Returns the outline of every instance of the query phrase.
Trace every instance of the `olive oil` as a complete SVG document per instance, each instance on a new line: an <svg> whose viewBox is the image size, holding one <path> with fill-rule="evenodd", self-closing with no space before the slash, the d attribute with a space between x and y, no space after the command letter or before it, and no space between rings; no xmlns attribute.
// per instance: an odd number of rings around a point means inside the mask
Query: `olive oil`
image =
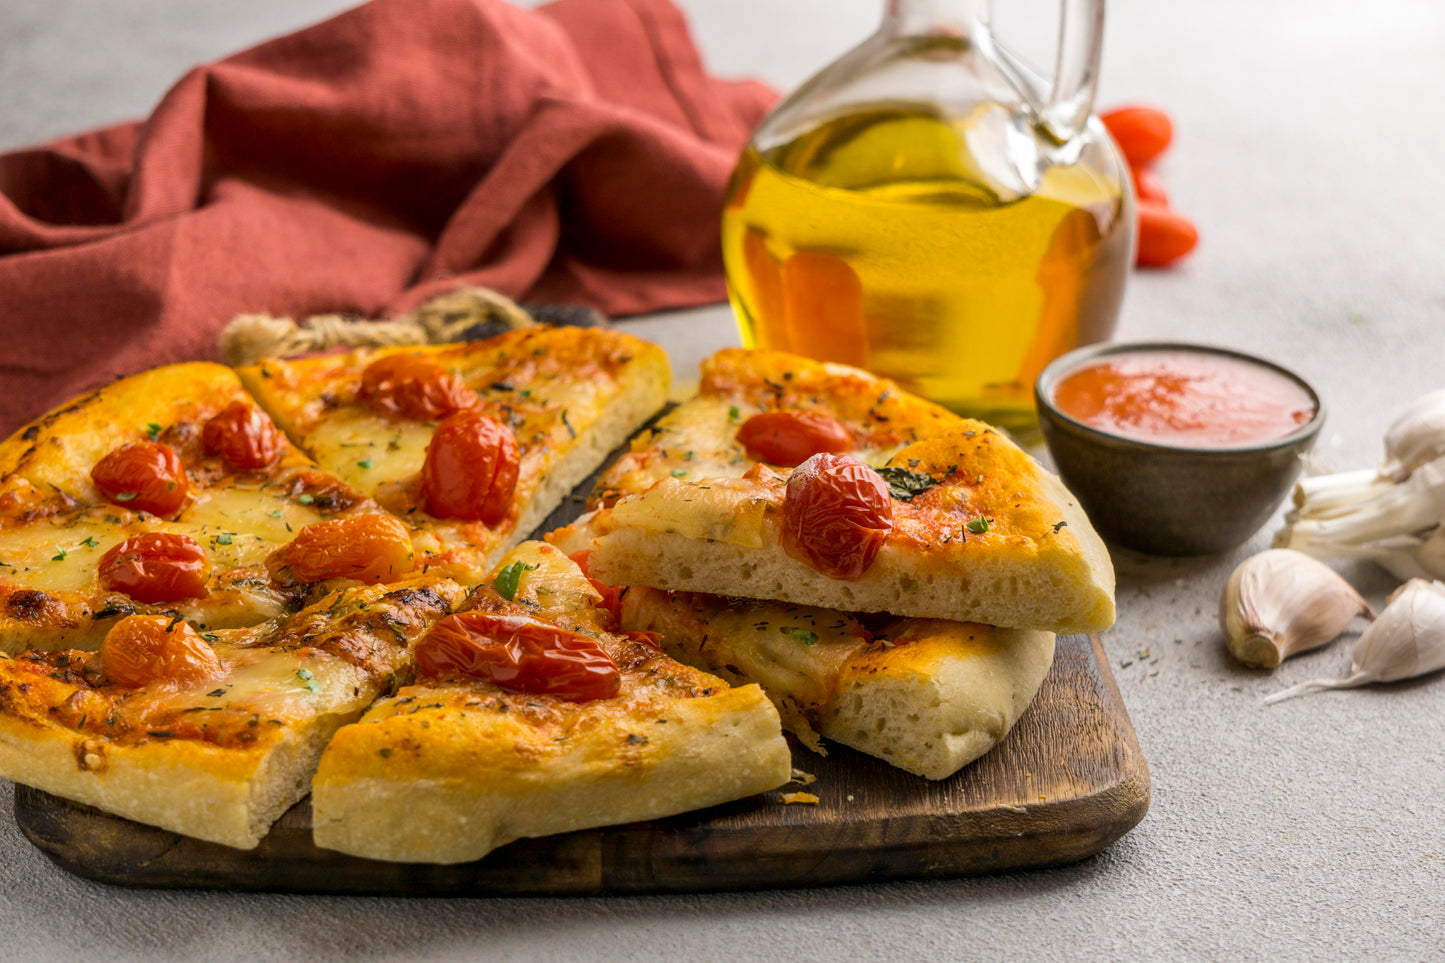
<svg viewBox="0 0 1445 963"><path fill-rule="evenodd" d="M1119 161L1106 140L1087 146L1076 164L1046 167L1036 192L1008 201L989 190L971 158L965 128L921 109L875 109L832 119L774 147L748 146L729 186L721 237L730 293L745 345L781 349L865 367L950 408L1030 435L1036 426L1031 387L1038 372L1058 354L1112 333L1132 252L1132 206Z"/></svg>

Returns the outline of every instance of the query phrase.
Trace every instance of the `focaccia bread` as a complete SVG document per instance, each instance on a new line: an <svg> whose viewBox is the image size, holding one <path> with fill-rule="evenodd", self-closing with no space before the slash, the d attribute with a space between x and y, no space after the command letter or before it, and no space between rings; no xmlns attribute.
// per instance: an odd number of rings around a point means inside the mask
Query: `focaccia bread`
<svg viewBox="0 0 1445 963"><path fill-rule="evenodd" d="M472 585L484 576L501 554L539 524L607 455L664 404L671 374L663 351L650 343L608 329L534 326L514 330L480 342L356 351L352 354L293 361L266 361L239 370L242 381L274 418L318 463L408 522L420 565ZM459 437L447 423L472 420L470 447L463 446L447 461L438 439ZM445 487L461 489L460 503Z"/></svg>
<svg viewBox="0 0 1445 963"><path fill-rule="evenodd" d="M183 621L156 616L133 616L118 620L97 653L68 650L23 653L13 659L0 657L0 776L138 821L237 848L253 848L281 814L305 794L320 751L337 727L353 720L411 664L407 645L464 598L463 589L446 579L428 578L391 586L359 586L336 593L285 619L255 628L198 633Z"/></svg>
<svg viewBox="0 0 1445 963"><path fill-rule="evenodd" d="M758 681L778 708L785 727L814 751L823 751L819 735L885 760L911 773L935 780L945 778L997 745L1032 701L1051 665L1055 641L1052 633L928 619L871 619L821 608L633 587L620 594L620 623L625 630L659 632L664 650L681 661L711 671L734 684Z"/></svg>
<svg viewBox="0 0 1445 963"><path fill-rule="evenodd" d="M679 664L657 650L652 637L620 635L599 594L575 565L553 547L529 541L508 554L492 580L415 646L419 679L368 710L359 723L341 728L327 748L313 783L314 834L318 846L382 860L452 863L474 860L512 839L667 816L777 788L791 778L790 756L775 709L755 684L732 689L716 677Z"/></svg>
<svg viewBox="0 0 1445 963"><path fill-rule="evenodd" d="M160 368L112 383L38 419L0 445L0 652L59 647L94 648L117 619L129 614L177 613L205 629L251 625L278 615L296 595L296 585L276 582L266 564L269 556L312 524L375 513L377 506L339 478L320 470L288 441L255 406L230 368L195 362Z"/></svg>
<svg viewBox="0 0 1445 963"><path fill-rule="evenodd" d="M1020 448L987 424L920 409L888 382L848 369L761 351L751 367L748 354L728 350L704 365L703 394L675 410L598 486L597 509L551 539L570 554L588 550L590 573L607 584L705 592L833 608L1058 632L1100 631L1114 622L1113 572L1107 551L1072 495ZM895 438L891 446L860 433L857 411L866 383L875 389L874 408ZM830 415L831 384L847 403Z"/></svg>

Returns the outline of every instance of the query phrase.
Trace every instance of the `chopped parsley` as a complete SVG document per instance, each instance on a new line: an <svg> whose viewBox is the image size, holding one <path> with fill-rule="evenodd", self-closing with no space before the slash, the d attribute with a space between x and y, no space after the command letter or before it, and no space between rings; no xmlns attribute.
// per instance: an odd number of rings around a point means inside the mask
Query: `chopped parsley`
<svg viewBox="0 0 1445 963"><path fill-rule="evenodd" d="M524 572L536 568L537 566L518 561L505 566L499 573L494 583L495 590L504 598L508 600L514 600L519 587L520 579Z"/></svg>
<svg viewBox="0 0 1445 963"><path fill-rule="evenodd" d="M206 632L201 634L201 638L209 643L213 643L219 641L219 637L216 633Z"/></svg>
<svg viewBox="0 0 1445 963"><path fill-rule="evenodd" d="M819 641L819 637L815 632L802 629L796 629L791 632L791 637L795 640L810 646L815 644Z"/></svg>
<svg viewBox="0 0 1445 963"><path fill-rule="evenodd" d="M970 520L965 525L967 531L976 535L980 535L989 531L990 527L989 520L985 517L980 517Z"/></svg>
<svg viewBox="0 0 1445 963"><path fill-rule="evenodd" d="M313 673L308 669L302 668L297 670L296 675L306 689L313 694L321 694L323 690L321 686L314 678Z"/></svg>
<svg viewBox="0 0 1445 963"><path fill-rule="evenodd" d="M369 469L373 467L373 461L370 459L363 459L356 463L359 468L365 469Z"/></svg>
<svg viewBox="0 0 1445 963"><path fill-rule="evenodd" d="M90 548L98 547L98 542L94 536L87 536L81 543L82 546Z"/></svg>
<svg viewBox="0 0 1445 963"><path fill-rule="evenodd" d="M900 501L908 502L938 484L938 480L928 475L897 467L881 467L874 469L887 484L892 497Z"/></svg>
<svg viewBox="0 0 1445 963"><path fill-rule="evenodd" d="M283 511L278 509L269 513L269 517L275 518L279 518L283 517Z"/></svg>
<svg viewBox="0 0 1445 963"><path fill-rule="evenodd" d="M63 561L67 558L68 552L56 544L57 555L52 556L52 561Z"/></svg>
<svg viewBox="0 0 1445 963"><path fill-rule="evenodd" d="M146 433L151 441L156 441L163 429L162 425L153 422L146 425Z"/></svg>
<svg viewBox="0 0 1445 963"><path fill-rule="evenodd" d="M733 421L739 421L741 412L739 407L735 405L729 407L728 418Z"/></svg>
<svg viewBox="0 0 1445 963"><path fill-rule="evenodd" d="M214 537L215 543L221 545L231 545L233 542L233 533L223 533Z"/></svg>
<svg viewBox="0 0 1445 963"><path fill-rule="evenodd" d="M297 497L297 503L304 505L311 505L315 500L315 496L309 493L303 493Z"/></svg>
<svg viewBox="0 0 1445 963"><path fill-rule="evenodd" d="M671 471L671 476L675 478L680 478L685 477L688 473L687 469L678 468Z"/></svg>

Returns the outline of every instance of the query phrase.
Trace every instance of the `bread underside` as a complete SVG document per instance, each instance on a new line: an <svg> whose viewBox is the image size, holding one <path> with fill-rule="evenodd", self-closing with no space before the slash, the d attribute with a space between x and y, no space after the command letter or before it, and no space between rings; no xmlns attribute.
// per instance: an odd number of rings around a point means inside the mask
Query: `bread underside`
<svg viewBox="0 0 1445 963"><path fill-rule="evenodd" d="M372 859L447 864L473 861L511 840L663 817L741 798L778 787L791 777L791 759L776 712L758 687L748 686L646 709L666 716L666 724L640 717L590 729L574 746L539 757L521 748L535 741L524 720L501 713L464 724L425 711L349 726L338 733L322 761L313 786L314 837L318 846ZM404 744L415 747L415 768L374 765L381 750Z"/></svg>
<svg viewBox="0 0 1445 963"><path fill-rule="evenodd" d="M634 588L623 597L623 630L660 632L664 650L676 660L716 674L734 684L760 683L778 709L785 726L810 748L824 752L819 735L882 759L909 772L936 780L953 774L1000 742L1035 696L1051 665L1055 639L1051 633L936 620L902 620L889 626L885 636L875 638L850 616L825 609Z"/></svg>

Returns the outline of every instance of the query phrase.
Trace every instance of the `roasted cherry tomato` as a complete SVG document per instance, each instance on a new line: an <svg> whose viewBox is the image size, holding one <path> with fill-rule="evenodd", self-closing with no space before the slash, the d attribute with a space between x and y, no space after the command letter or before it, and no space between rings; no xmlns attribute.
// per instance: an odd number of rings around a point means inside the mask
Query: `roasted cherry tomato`
<svg viewBox="0 0 1445 963"><path fill-rule="evenodd" d="M1155 108L1140 106L1130 106L1105 112L1099 115L1102 122L1118 145L1128 163L1133 166L1146 165L1165 151L1172 139L1172 124L1167 114Z"/></svg>
<svg viewBox="0 0 1445 963"><path fill-rule="evenodd" d="M844 426L834 419L823 414L795 411L769 411L752 416L739 428L738 439L752 458L772 464L793 467L817 453L843 453L853 450L852 440Z"/></svg>
<svg viewBox="0 0 1445 963"><path fill-rule="evenodd" d="M188 536L170 533L147 533L123 540L105 553L98 563L99 580L103 589L122 592L143 603L171 602L204 597L208 594L206 586L210 569L209 560L199 544Z"/></svg>
<svg viewBox="0 0 1445 963"><path fill-rule="evenodd" d="M613 698L620 692L621 678L617 664L594 639L527 617L474 611L448 616L437 623L416 645L415 654L419 672L426 676L458 673L480 678L511 690L548 695L574 702Z"/></svg>
<svg viewBox="0 0 1445 963"><path fill-rule="evenodd" d="M195 684L213 677L221 670L221 661L211 647L187 622L163 616L136 615L123 618L105 636L100 651L101 666L106 677L115 684L135 688L158 682L174 682L180 684Z"/></svg>
<svg viewBox="0 0 1445 963"><path fill-rule="evenodd" d="M824 453L813 456L797 468L789 478L782 508L783 550L831 579L858 580L871 564L892 527L893 504L887 486L876 472L851 456Z"/></svg>
<svg viewBox="0 0 1445 963"><path fill-rule="evenodd" d="M191 492L190 482L177 452L167 444L155 442L140 442L126 445L110 452L92 468L91 476L97 488L106 500L125 507L163 517L174 517L185 504Z"/></svg>
<svg viewBox="0 0 1445 963"><path fill-rule="evenodd" d="M207 452L219 455L228 469L235 472L268 468L276 460L280 451L280 435L271 418L256 406L240 401L235 401L205 423L202 433L202 441Z"/></svg>
<svg viewBox="0 0 1445 963"><path fill-rule="evenodd" d="M1168 203L1167 193L1161 181L1149 169L1141 167L1131 167L1130 172L1134 183L1136 196L1139 201L1148 201L1167 207Z"/></svg>
<svg viewBox="0 0 1445 963"><path fill-rule="evenodd" d="M1191 252L1198 242L1198 231L1187 218L1158 204L1142 201L1138 205L1139 232L1136 263L1143 266L1165 266Z"/></svg>
<svg viewBox="0 0 1445 963"><path fill-rule="evenodd" d="M373 584L395 580L413 569L413 548L407 528L398 519L378 514L366 514L347 518L323 521L304 526L292 541L271 553L265 561L273 579L282 585L299 585L336 577L346 577Z"/></svg>
<svg viewBox="0 0 1445 963"><path fill-rule="evenodd" d="M477 405L480 400L473 391L435 362L407 354L392 354L371 363L363 370L361 396L376 410L387 415L421 421L440 419Z"/></svg>
<svg viewBox="0 0 1445 963"><path fill-rule="evenodd" d="M511 429L477 411L466 411L450 416L440 424L427 448L421 475L421 492L427 510L434 516L482 522L490 527L507 518L518 478L520 458L515 437Z"/></svg>

